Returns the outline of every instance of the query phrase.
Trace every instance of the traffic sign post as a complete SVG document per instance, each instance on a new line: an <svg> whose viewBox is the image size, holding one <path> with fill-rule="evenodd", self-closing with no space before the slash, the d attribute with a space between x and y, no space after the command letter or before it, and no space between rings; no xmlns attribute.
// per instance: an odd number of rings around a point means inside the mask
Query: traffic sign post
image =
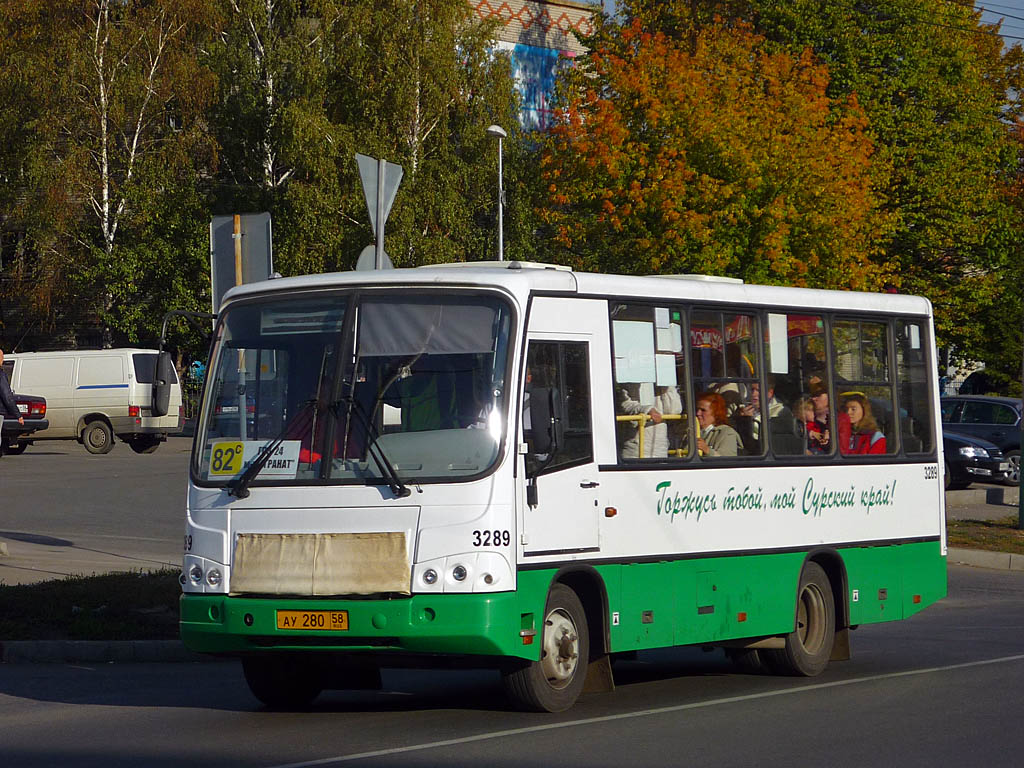
<svg viewBox="0 0 1024 768"><path fill-rule="evenodd" d="M224 294L232 287L268 279L273 271L271 218L268 212L217 216L212 218L210 226L210 243L212 310L216 315Z"/></svg>
<svg viewBox="0 0 1024 768"><path fill-rule="evenodd" d="M393 265L384 250L384 225L389 214L404 172L402 166L357 153L356 158L375 242L373 249L374 258L371 266L366 258L368 249L364 249L357 262L356 269L380 269L389 268Z"/></svg>

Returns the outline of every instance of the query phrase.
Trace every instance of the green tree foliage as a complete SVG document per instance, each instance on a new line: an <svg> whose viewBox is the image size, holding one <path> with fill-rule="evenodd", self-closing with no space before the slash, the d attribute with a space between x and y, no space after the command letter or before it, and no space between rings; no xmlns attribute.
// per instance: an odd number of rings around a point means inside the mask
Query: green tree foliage
<svg viewBox="0 0 1024 768"><path fill-rule="evenodd" d="M1017 239L1009 251L1010 257L998 274L998 285L992 300L984 303L973 320L983 330L978 343L970 348L962 357L985 362L987 375L998 385L998 392L1020 397L1024 380L1024 364L1021 359L1024 340L1024 254L1021 246L1024 224L1024 166L1021 162L1016 173L1003 190L1016 225ZM1018 147L1019 156L1024 159L1024 123L1019 117L1011 130L1011 137Z"/></svg>
<svg viewBox="0 0 1024 768"><path fill-rule="evenodd" d="M227 0L228 31L212 56L221 78L221 96L217 114L218 135L224 136L221 206L248 203L271 211L275 224L275 262L284 274L351 269L361 249L373 241L354 154L361 153L402 165L404 177L386 227L387 249L396 266L487 257L494 249L496 149L483 130L495 121L511 129L517 107L507 59L492 54L493 27L476 20L463 0L393 0L389 2L319 0L315 2Z"/></svg>
<svg viewBox="0 0 1024 768"><path fill-rule="evenodd" d="M107 342L153 340L161 318L137 308L189 304L202 285L191 264L179 256L163 267L165 280L155 279L144 264L154 251L179 253L195 247L201 219L182 222L182 197L195 190L200 168L209 167L213 146L205 130L204 114L212 94L213 77L200 64L194 52L214 27L215 17L203 0L138 2L101 0L87 4L65 0L45 3L5 2L1 14L6 34L0 65L0 90L9 95L20 87L28 89L12 119L23 128L17 135L17 154L4 154L3 173L14 184L6 205L5 230L17 233L23 260L33 260L30 289L48 299L36 303L50 323L58 322L60 313L86 310L105 325ZM152 224L160 209L176 211L176 220ZM146 242L136 235L147 232Z"/></svg>
<svg viewBox="0 0 1024 768"><path fill-rule="evenodd" d="M0 120L8 139L0 155L0 249L4 307L24 317L29 304L48 344L74 344L74 325L104 325L106 342L154 342L164 311L171 308L205 309L209 303L207 235L211 215L268 209L273 217L276 268L288 274L348 269L372 238L354 154L359 151L403 165L405 176L387 226L387 247L397 265L491 257L495 249L497 151L485 128L500 122L511 134L505 146L510 179L523 174L519 161L526 156L514 129L517 106L507 58L493 52L494 25L480 22L463 0L117 0L0 0ZM530 244L529 209L514 198L506 219L510 254L515 240Z"/></svg>
<svg viewBox="0 0 1024 768"><path fill-rule="evenodd" d="M658 4L643 0L637 5L653 19L677 28L702 23L712 11L751 21L775 48L795 55L809 47L829 68L828 94L840 103L854 95L867 116L878 152L874 161L891 169L880 203L894 225L885 242L885 259L901 277L900 290L927 296L934 302L940 343L954 345L960 355L970 356L993 332L976 320L1001 293L1008 265L1021 261L1020 232L1006 189L1017 169L1018 149L1009 137L1008 125L1019 111L1018 95L1022 85L1020 46L1005 50L997 29L982 23L970 4L951 0L892 0L851 3L846 0L747 0L743 2L674 2Z"/></svg>
<svg viewBox="0 0 1024 768"><path fill-rule="evenodd" d="M838 102L827 97L828 71L808 53L797 56L766 51L761 38L742 25L710 24L692 38L648 32L637 18L629 26L603 30L587 66L568 74L562 121L551 131L542 165L551 205L542 214L567 252L565 258L578 267L623 272L700 272L737 276L754 282L868 289L879 289L894 280L886 265L875 260L891 222L881 211L875 187L885 179L872 159L874 148L866 132L866 121L854 98Z"/></svg>

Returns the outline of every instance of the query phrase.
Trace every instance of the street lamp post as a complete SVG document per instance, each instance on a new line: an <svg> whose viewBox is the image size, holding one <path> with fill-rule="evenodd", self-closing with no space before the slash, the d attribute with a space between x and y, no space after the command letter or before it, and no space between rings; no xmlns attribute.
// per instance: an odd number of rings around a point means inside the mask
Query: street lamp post
<svg viewBox="0 0 1024 768"><path fill-rule="evenodd" d="M507 137L507 132L501 127L497 125L490 125L486 131L487 135L498 140L498 216L497 220L498 224L498 261L503 261L503 214L504 198L503 179L502 156L502 140Z"/></svg>

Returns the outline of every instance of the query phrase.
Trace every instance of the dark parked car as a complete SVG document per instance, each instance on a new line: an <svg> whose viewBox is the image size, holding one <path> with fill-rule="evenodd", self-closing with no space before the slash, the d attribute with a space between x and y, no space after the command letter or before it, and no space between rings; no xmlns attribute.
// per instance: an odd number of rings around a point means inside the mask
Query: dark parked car
<svg viewBox="0 0 1024 768"><path fill-rule="evenodd" d="M973 480L982 480L994 482L1004 482L1010 464L999 447L994 444L981 439L948 431L943 429L943 445L945 461L944 487L948 490L961 489L969 486Z"/></svg>
<svg viewBox="0 0 1024 768"><path fill-rule="evenodd" d="M1018 485L1020 481L1021 416L1022 400L1013 398L993 396L958 395L941 398L941 409L943 428L964 435L968 435L994 443L1002 450L1011 465L1005 481L1007 485Z"/></svg>
<svg viewBox="0 0 1024 768"><path fill-rule="evenodd" d="M34 432L48 428L48 421L46 417L46 401L43 397L16 393L14 397L24 421L24 425L19 424L17 420L9 418L3 419L3 424L0 430L0 456L5 453L18 454L22 453L31 442L30 435Z"/></svg>

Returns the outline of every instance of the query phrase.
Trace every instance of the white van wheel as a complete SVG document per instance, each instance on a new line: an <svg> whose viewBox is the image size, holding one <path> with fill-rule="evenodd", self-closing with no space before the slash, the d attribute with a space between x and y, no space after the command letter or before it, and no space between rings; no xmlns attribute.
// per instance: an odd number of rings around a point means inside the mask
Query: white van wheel
<svg viewBox="0 0 1024 768"><path fill-rule="evenodd" d="M93 454L105 454L111 451L113 447L113 434L110 426L104 420L95 420L88 423L82 433L82 441L87 451Z"/></svg>

